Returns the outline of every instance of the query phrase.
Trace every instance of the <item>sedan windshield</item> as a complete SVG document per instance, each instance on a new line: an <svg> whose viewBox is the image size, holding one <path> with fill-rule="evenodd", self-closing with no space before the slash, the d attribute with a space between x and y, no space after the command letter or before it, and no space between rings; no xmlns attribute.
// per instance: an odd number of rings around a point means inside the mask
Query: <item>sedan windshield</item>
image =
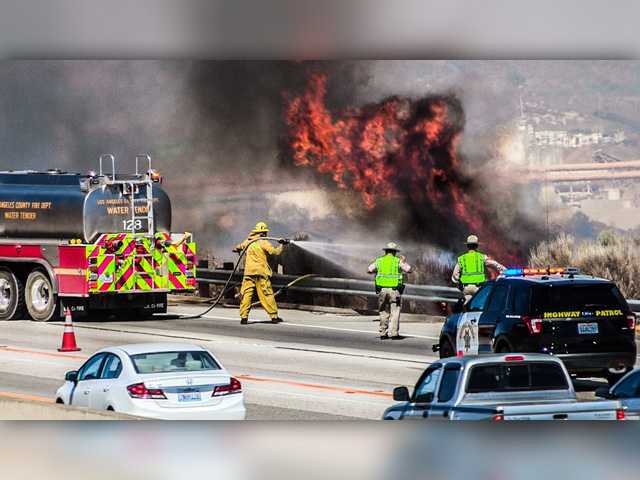
<svg viewBox="0 0 640 480"><path fill-rule="evenodd" d="M219 370L220 367L208 352L202 351L179 351L177 352L159 352L131 355L131 359L136 370L140 374L164 373L175 372L213 370Z"/></svg>

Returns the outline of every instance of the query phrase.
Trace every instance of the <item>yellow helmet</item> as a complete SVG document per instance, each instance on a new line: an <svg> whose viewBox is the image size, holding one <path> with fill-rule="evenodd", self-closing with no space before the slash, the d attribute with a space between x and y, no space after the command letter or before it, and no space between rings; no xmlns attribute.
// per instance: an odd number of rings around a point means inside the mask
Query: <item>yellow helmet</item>
<svg viewBox="0 0 640 480"><path fill-rule="evenodd" d="M264 222L258 222L255 227L252 233L268 233L269 230L267 224Z"/></svg>

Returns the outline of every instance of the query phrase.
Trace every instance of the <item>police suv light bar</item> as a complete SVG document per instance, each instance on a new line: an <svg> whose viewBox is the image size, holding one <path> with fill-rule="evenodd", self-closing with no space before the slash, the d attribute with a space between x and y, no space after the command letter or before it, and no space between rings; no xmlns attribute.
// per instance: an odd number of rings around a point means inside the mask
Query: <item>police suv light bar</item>
<svg viewBox="0 0 640 480"><path fill-rule="evenodd" d="M517 267L507 269L503 272L503 276L508 277L512 277L534 275L552 275L556 274L563 275L572 275L579 274L580 270L575 267L553 267L539 268Z"/></svg>

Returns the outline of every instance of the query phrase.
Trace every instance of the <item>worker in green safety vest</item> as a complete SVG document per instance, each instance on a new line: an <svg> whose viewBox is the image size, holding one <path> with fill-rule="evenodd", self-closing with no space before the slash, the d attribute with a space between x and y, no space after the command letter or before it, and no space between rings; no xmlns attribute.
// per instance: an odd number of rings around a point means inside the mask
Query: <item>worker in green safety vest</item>
<svg viewBox="0 0 640 480"><path fill-rule="evenodd" d="M411 266L407 264L404 256L398 257L399 248L394 242L390 242L383 249L384 255L377 258L368 268L368 273L375 274L375 283L378 296L378 306L380 317L380 327L379 332L381 340L390 338L395 340L403 338L399 333L399 326L401 306L401 295L404 289L404 274L411 272Z"/></svg>
<svg viewBox="0 0 640 480"><path fill-rule="evenodd" d="M452 275L452 282L459 287L465 296L466 302L470 299L478 289L487 279L487 268L495 269L498 273L502 273L506 268L485 254L478 251L479 241L477 235L469 235L466 242L467 252L459 256Z"/></svg>

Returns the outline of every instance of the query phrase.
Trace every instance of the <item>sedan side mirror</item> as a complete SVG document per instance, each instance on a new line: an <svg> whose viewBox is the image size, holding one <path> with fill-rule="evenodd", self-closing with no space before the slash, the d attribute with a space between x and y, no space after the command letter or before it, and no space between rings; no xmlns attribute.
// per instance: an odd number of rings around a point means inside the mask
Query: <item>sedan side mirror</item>
<svg viewBox="0 0 640 480"><path fill-rule="evenodd" d="M614 397L610 392L609 387L605 386L599 386L595 391L595 396L606 399L611 399Z"/></svg>
<svg viewBox="0 0 640 480"><path fill-rule="evenodd" d="M78 371L70 371L65 374L65 380L71 382L76 383L78 379Z"/></svg>
<svg viewBox="0 0 640 480"><path fill-rule="evenodd" d="M402 386L394 388L393 393L393 400L395 401L402 402L406 402L410 400L410 396L409 393L408 388L404 386Z"/></svg>

